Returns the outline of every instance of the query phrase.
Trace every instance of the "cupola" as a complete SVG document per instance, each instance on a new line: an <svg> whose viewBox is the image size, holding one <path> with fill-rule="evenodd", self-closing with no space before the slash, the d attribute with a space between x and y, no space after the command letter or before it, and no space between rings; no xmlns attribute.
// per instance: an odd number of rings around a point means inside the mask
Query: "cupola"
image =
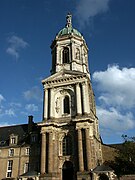
<svg viewBox="0 0 135 180"><path fill-rule="evenodd" d="M57 72L65 70L70 71L74 71L80 73L86 73L89 77L88 58L88 48L84 39L81 33L77 30L73 28L72 23L72 15L68 13L66 19L66 26L62 29L59 31L51 45L52 53L52 65L51 74L57 73Z"/></svg>

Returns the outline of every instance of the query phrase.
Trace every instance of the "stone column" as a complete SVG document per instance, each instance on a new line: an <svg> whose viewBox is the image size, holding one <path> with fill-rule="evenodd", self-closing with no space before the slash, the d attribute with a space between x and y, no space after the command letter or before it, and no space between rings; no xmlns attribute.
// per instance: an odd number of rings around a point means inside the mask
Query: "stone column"
<svg viewBox="0 0 135 180"><path fill-rule="evenodd" d="M53 159L54 157L53 162L53 172L57 173L58 171L58 136L56 131L54 134L53 132Z"/></svg>
<svg viewBox="0 0 135 180"><path fill-rule="evenodd" d="M49 145L48 158L48 172L51 173L52 173L53 169L53 162L54 164L53 159L53 141L52 136L53 138L52 134L53 136L52 132L49 132Z"/></svg>
<svg viewBox="0 0 135 180"><path fill-rule="evenodd" d="M77 111L77 115L78 115L82 114L82 110L81 97L81 92L80 87L78 82L76 85L76 101L77 105L76 103Z"/></svg>
<svg viewBox="0 0 135 180"><path fill-rule="evenodd" d="M74 45L74 41L71 42L72 54L72 61L76 60L75 59L75 50Z"/></svg>
<svg viewBox="0 0 135 180"><path fill-rule="evenodd" d="M54 114L53 115L54 111L53 112L54 109L54 104L53 93L53 89L50 89L50 118L53 118Z"/></svg>
<svg viewBox="0 0 135 180"><path fill-rule="evenodd" d="M41 174L44 174L46 171L46 134L44 133L42 133L42 140L41 153Z"/></svg>
<svg viewBox="0 0 135 180"><path fill-rule="evenodd" d="M82 134L81 129L78 129L78 152L79 166L79 171L82 171L80 172L84 171L84 166L83 155L83 151L82 138Z"/></svg>
<svg viewBox="0 0 135 180"><path fill-rule="evenodd" d="M55 53L56 59L56 64L62 64L62 58L60 53L60 49L58 45L56 45L56 55ZM59 57L60 57L60 58L59 59Z"/></svg>
<svg viewBox="0 0 135 180"><path fill-rule="evenodd" d="M84 83L86 82L82 83L82 88L83 100L83 104L84 108L83 106L84 111L84 115L85 114L89 113L89 102L88 89L86 85L88 84Z"/></svg>
<svg viewBox="0 0 135 180"><path fill-rule="evenodd" d="M89 129L87 129L85 130L86 134L86 149L87 163L87 167L89 171L91 168L91 151L90 146L89 133Z"/></svg>
<svg viewBox="0 0 135 180"><path fill-rule="evenodd" d="M45 93L44 106L44 118L47 119L48 117L48 89L45 89Z"/></svg>

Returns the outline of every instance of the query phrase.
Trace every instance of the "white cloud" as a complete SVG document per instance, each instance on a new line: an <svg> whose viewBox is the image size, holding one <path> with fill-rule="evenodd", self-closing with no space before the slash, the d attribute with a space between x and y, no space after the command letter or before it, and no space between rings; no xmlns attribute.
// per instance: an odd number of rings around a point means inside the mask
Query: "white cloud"
<svg viewBox="0 0 135 180"><path fill-rule="evenodd" d="M1 103L1 102L5 100L5 99L2 95L1 93L0 95L0 105Z"/></svg>
<svg viewBox="0 0 135 180"><path fill-rule="evenodd" d="M27 104L25 107L26 110L29 111L34 111L32 112L38 111L38 106L37 106L34 104Z"/></svg>
<svg viewBox="0 0 135 180"><path fill-rule="evenodd" d="M8 103L4 103L4 101L6 101L4 97L0 94L0 116L1 120L8 117L16 117L16 112L23 106L19 103L14 102Z"/></svg>
<svg viewBox="0 0 135 180"><path fill-rule="evenodd" d="M3 114L3 112L4 106L3 108L2 102L6 100L5 99L1 93L0 95L0 118Z"/></svg>
<svg viewBox="0 0 135 180"><path fill-rule="evenodd" d="M80 25L81 26L83 26L89 22L90 20L91 19L97 15L103 13L104 13L109 9L109 5L108 5L110 0L79 0L76 8L75 14Z"/></svg>
<svg viewBox="0 0 135 180"><path fill-rule="evenodd" d="M12 56L16 58L17 60L19 57L20 50L26 48L28 45L29 44L20 37L14 35L12 36L7 39L9 46L6 50L7 53Z"/></svg>
<svg viewBox="0 0 135 180"><path fill-rule="evenodd" d="M10 102L10 106L13 108L18 108L22 107L21 103L12 102L11 104Z"/></svg>
<svg viewBox="0 0 135 180"><path fill-rule="evenodd" d="M105 133L104 132L109 130L113 132L114 133L122 133L131 129L135 128L135 119L134 115L135 115L133 110L135 106L135 68L121 68L117 65L113 65L111 66L109 65L107 69L108 70L102 71L94 72L93 77L92 75L94 85L95 85L96 89L98 92L97 105L98 103L97 110L97 115L99 118L100 125L103 130L103 134Z"/></svg>
<svg viewBox="0 0 135 180"><path fill-rule="evenodd" d="M29 100L34 99L35 100L42 101L42 91L38 88L40 87L35 86L33 87L29 90L28 90L23 93L26 100Z"/></svg>
<svg viewBox="0 0 135 180"><path fill-rule="evenodd" d="M107 109L105 109L101 107L97 106L97 116L99 117L99 121L102 128L106 129L110 129L114 131L124 131L135 128L135 120L132 113L130 112L124 112L124 114L123 114L119 111L116 109L112 107L111 107Z"/></svg>
<svg viewBox="0 0 135 180"><path fill-rule="evenodd" d="M112 66L108 66L107 70L106 71L102 71L96 72L93 74L93 80L96 84L99 92L100 92L99 100L103 102L104 104L109 105L118 106L122 108L133 108L135 105L135 68L124 68L120 69L119 66L114 65Z"/></svg>
<svg viewBox="0 0 135 180"><path fill-rule="evenodd" d="M7 110L5 110L5 115L12 116L16 116L15 113L15 111L11 108Z"/></svg>

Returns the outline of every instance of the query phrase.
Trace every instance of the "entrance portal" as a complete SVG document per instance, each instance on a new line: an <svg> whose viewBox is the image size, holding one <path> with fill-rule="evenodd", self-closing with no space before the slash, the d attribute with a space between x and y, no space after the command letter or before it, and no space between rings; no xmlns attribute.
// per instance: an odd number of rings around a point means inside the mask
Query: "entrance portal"
<svg viewBox="0 0 135 180"><path fill-rule="evenodd" d="M108 176L105 174L99 174L99 180L109 180Z"/></svg>
<svg viewBox="0 0 135 180"><path fill-rule="evenodd" d="M62 172L62 180L74 180L74 172L73 165L71 161L65 161L63 165Z"/></svg>

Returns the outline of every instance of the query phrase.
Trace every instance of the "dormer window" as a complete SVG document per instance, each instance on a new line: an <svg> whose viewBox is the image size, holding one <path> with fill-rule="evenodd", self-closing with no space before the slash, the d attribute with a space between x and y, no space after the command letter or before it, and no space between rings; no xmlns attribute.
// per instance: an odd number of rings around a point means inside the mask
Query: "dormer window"
<svg viewBox="0 0 135 180"><path fill-rule="evenodd" d="M6 141L0 141L0 145L2 146L6 144Z"/></svg>
<svg viewBox="0 0 135 180"><path fill-rule="evenodd" d="M11 135L10 136L10 145L16 145L17 143L18 136L17 136L13 134Z"/></svg>
<svg viewBox="0 0 135 180"><path fill-rule="evenodd" d="M64 46L63 53L63 63L69 63L69 48L65 47Z"/></svg>
<svg viewBox="0 0 135 180"><path fill-rule="evenodd" d="M14 137L12 138L11 139L11 144L16 144L16 138Z"/></svg>
<svg viewBox="0 0 135 180"><path fill-rule="evenodd" d="M37 142L37 134L32 134L31 137L31 143L33 143Z"/></svg>

